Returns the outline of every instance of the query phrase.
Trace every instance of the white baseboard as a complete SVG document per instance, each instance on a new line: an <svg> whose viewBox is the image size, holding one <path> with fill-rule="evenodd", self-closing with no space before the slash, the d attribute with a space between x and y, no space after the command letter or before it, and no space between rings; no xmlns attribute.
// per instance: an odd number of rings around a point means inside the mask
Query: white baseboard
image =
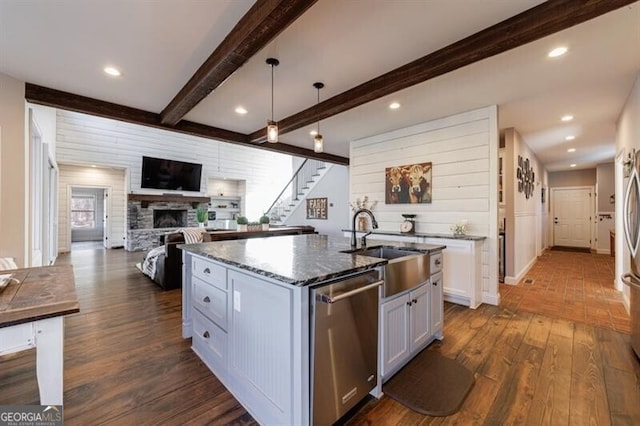
<svg viewBox="0 0 640 426"><path fill-rule="evenodd" d="M535 257L526 265L516 277L510 276L505 276L504 283L507 284L513 285L517 285L520 280L524 277L536 262L539 258Z"/></svg>
<svg viewBox="0 0 640 426"><path fill-rule="evenodd" d="M457 304L469 307L470 305L470 301L468 297L461 296L445 292L443 295L444 300L448 302Z"/></svg>
<svg viewBox="0 0 640 426"><path fill-rule="evenodd" d="M604 254L609 255L611 254L610 249L597 249L596 252L598 254Z"/></svg>
<svg viewBox="0 0 640 426"><path fill-rule="evenodd" d="M482 298L482 302L496 306L499 306L500 302L500 294L496 295L492 295L487 293L483 293Z"/></svg>

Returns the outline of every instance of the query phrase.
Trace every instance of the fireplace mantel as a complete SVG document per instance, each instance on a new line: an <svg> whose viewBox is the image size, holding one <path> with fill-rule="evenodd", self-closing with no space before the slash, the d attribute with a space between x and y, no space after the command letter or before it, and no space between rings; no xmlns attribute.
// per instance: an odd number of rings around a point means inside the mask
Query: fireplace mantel
<svg viewBox="0 0 640 426"><path fill-rule="evenodd" d="M210 203L210 197L192 196L186 196L178 194L136 194L130 193L128 196L128 201L141 201L141 208L147 208L150 202L183 202L192 204L193 208L197 208L198 205L202 203Z"/></svg>

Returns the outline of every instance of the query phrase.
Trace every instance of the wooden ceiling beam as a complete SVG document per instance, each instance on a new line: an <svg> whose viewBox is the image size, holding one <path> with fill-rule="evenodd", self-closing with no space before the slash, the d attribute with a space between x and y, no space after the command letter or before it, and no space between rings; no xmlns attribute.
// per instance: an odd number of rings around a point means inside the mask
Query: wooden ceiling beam
<svg viewBox="0 0 640 426"><path fill-rule="evenodd" d="M285 134L380 98L460 68L518 47L592 19L622 7L636 2L638 0L550 0L463 39L337 95L302 111L278 121L279 134ZM266 127L249 134L250 142L261 142L266 140Z"/></svg>
<svg viewBox="0 0 640 426"><path fill-rule="evenodd" d="M43 105L126 122L209 139L236 144L258 149L263 149L308 158L316 159L342 165L349 165L349 158L323 153L316 153L312 150L282 143L271 144L269 143L259 144L248 142L248 135L184 120L180 121L177 126L169 126L162 123L159 114L91 98L48 88L26 82L25 89L25 99L31 103Z"/></svg>
<svg viewBox="0 0 640 426"><path fill-rule="evenodd" d="M220 85L245 63L314 4L318 0L257 0L226 37L161 113L161 122L165 125L175 125L202 100Z"/></svg>

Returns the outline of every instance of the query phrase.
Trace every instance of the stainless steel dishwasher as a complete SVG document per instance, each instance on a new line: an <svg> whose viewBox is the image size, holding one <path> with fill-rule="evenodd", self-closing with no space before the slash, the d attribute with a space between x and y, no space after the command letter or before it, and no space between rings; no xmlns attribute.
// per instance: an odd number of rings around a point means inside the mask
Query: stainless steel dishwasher
<svg viewBox="0 0 640 426"><path fill-rule="evenodd" d="M377 384L378 316L379 288L383 283L377 270L364 273L314 288L311 292L311 325L312 417L314 426L331 425L366 396Z"/></svg>

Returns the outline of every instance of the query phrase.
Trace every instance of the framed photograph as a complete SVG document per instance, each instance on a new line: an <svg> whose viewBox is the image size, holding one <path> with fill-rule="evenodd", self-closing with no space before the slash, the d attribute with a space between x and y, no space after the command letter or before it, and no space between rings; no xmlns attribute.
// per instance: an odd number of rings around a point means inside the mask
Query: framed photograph
<svg viewBox="0 0 640 426"><path fill-rule="evenodd" d="M327 220L328 216L328 210L327 208L328 204L326 196L325 198L306 198L306 219L316 219Z"/></svg>
<svg viewBox="0 0 640 426"><path fill-rule="evenodd" d="M409 204L432 203L432 163L429 162L407 165L391 167L385 169L385 204Z"/></svg>

